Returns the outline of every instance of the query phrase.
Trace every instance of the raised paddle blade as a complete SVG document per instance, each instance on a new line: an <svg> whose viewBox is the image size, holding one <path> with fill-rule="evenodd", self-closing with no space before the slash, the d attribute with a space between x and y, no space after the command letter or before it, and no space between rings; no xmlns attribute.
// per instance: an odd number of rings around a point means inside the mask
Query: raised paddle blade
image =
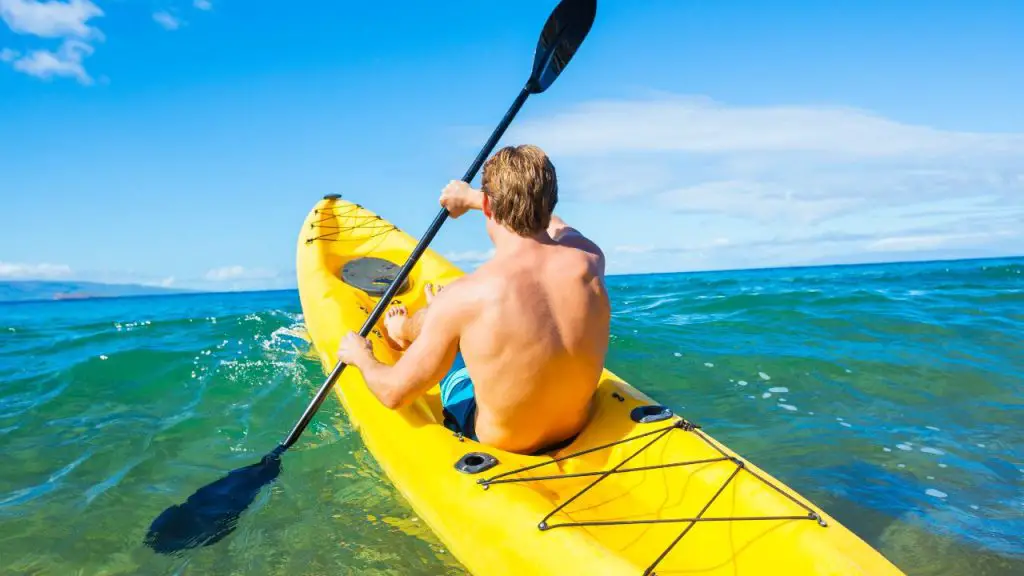
<svg viewBox="0 0 1024 576"><path fill-rule="evenodd" d="M145 538L145 543L158 553L171 554L190 548L212 544L220 540L234 530L240 516L253 501L262 488L277 478L281 470L280 454L283 450L279 447L259 462L233 471L218 480L199 489L182 504L171 506L153 521Z"/></svg>
<svg viewBox="0 0 1024 576"><path fill-rule="evenodd" d="M551 85L568 64L589 32L596 16L597 0L562 0L549 17L541 33L535 52L533 71L527 86L529 91L534 94L542 93Z"/></svg>

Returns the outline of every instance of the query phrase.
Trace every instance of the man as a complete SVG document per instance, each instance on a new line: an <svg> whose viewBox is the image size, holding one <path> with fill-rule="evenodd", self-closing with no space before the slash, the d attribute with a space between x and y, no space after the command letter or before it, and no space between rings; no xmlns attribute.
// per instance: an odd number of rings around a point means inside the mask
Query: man
<svg viewBox="0 0 1024 576"><path fill-rule="evenodd" d="M428 305L412 317L399 305L389 310L384 322L389 342L406 352L393 367L375 360L370 343L353 332L346 336L338 350L339 359L360 370L370 389L385 406L395 409L407 404L439 382L448 427L482 443L518 453L548 452L568 445L587 423L592 399L602 371L609 338L610 306L604 282L605 258L599 247L552 213L557 201L556 171L544 152L535 146L525 145L501 149L485 163L480 191L460 181L452 181L443 190L439 201L455 219L472 209L482 210L495 251L490 261L436 293L428 288Z"/></svg>

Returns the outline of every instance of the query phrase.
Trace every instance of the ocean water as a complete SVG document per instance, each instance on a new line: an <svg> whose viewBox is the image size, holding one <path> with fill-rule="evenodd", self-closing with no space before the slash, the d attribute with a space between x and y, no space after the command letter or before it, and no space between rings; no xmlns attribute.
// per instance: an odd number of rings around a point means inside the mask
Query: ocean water
<svg viewBox="0 0 1024 576"><path fill-rule="evenodd" d="M614 311L609 367L637 387L704 426L708 432L823 507L910 574L1010 575L1024 571L1024 259L615 277L610 280ZM255 462L287 433L324 377L310 352L295 291L0 304L0 574L462 574L462 569L385 480L332 395L298 445L287 453L283 476L256 500L234 533L216 545L170 557L155 554L141 543L149 524L163 509L234 468Z"/></svg>

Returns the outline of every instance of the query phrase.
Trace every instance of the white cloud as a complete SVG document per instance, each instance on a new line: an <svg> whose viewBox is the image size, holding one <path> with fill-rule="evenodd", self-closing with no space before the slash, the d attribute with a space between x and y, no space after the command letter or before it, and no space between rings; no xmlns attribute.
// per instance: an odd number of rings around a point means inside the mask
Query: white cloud
<svg viewBox="0 0 1024 576"><path fill-rule="evenodd" d="M815 106L732 106L697 97L664 96L645 100L590 102L547 117L536 117L509 130L508 141L537 143L551 155L559 171L560 190L567 199L608 206L602 210L617 217L619 207L647 211L656 227L635 222L593 232L620 254L653 259L656 250L684 237L700 250L685 252L690 259L701 252L708 262L759 262L761 266L826 258L851 250L868 256L916 247L922 250L1013 250L1024 242L1024 133L985 133L954 131L908 124L855 108ZM818 238L859 237L858 241L811 244L796 242L810 231ZM916 231L938 224L955 231L926 234Z"/></svg>
<svg viewBox="0 0 1024 576"><path fill-rule="evenodd" d="M263 280L276 278L278 274L271 270L256 268L251 269L238 265L233 265L212 269L207 272L204 277L207 281L216 282L222 282L238 280Z"/></svg>
<svg viewBox="0 0 1024 576"><path fill-rule="evenodd" d="M613 251L617 253L632 254L645 254L656 250L656 247L652 245L621 245L613 247Z"/></svg>
<svg viewBox="0 0 1024 576"><path fill-rule="evenodd" d="M918 157L967 153L1019 153L1024 146L1024 135L952 132L904 124L856 108L798 106L731 107L705 98L669 97L637 101L613 101L586 103L551 118L537 119L511 132L518 136L528 134L533 141L542 141L549 152L562 155L602 155L627 152L664 152L713 153L780 152L824 153L847 158L875 158L913 155Z"/></svg>
<svg viewBox="0 0 1024 576"><path fill-rule="evenodd" d="M193 5L196 9L202 10L204 11L208 11L212 9L212 3L208 0L194 0Z"/></svg>
<svg viewBox="0 0 1024 576"><path fill-rule="evenodd" d="M93 53L93 47L81 41L69 39L64 41L56 53L46 50L34 50L13 61L12 65L14 69L35 77L48 80L54 77L69 77L78 80L81 84L88 85L94 82L82 65L82 60Z"/></svg>
<svg viewBox="0 0 1024 576"><path fill-rule="evenodd" d="M47 38L63 38L56 51L47 49L34 49L23 55L18 51L8 48L0 50L0 61L10 64L17 71L45 80L60 77L74 78L83 85L92 84L93 80L84 68L82 60L94 52L93 46L87 42L102 40L103 36L99 29L89 24L90 20L104 15L103 11L88 0L50 1L22 0L0 0L0 17L13 33Z"/></svg>
<svg viewBox="0 0 1024 576"><path fill-rule="evenodd" d="M48 38L76 37L86 39L101 36L100 30L88 24L91 19L105 15L103 11L89 0L71 0L64 2L57 0L42 1L32 0L0 0L0 17L15 34L28 34Z"/></svg>
<svg viewBox="0 0 1024 576"><path fill-rule="evenodd" d="M69 277L72 273L71 268L67 265L62 264L40 263L32 264L4 262L0 261L0 278L15 279L45 279L49 280Z"/></svg>
<svg viewBox="0 0 1024 576"><path fill-rule="evenodd" d="M487 251L473 250L447 253L443 256L453 263L471 265L476 264L480 264L492 258L495 252L493 248Z"/></svg>
<svg viewBox="0 0 1024 576"><path fill-rule="evenodd" d="M166 11L159 11L152 14L152 17L155 22L165 29L171 31L179 29L183 22L178 18Z"/></svg>

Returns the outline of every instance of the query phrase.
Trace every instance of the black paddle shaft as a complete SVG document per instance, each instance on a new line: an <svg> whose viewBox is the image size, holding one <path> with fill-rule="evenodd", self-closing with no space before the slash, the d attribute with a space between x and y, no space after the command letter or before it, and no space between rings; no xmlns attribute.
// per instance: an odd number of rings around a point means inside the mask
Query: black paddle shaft
<svg viewBox="0 0 1024 576"><path fill-rule="evenodd" d="M449 215L447 208L442 208L431 223L427 231L419 241L402 267L374 308L360 330L360 336L367 337L424 252L444 223ZM326 398L337 379L347 366L344 362L338 362L328 377L291 431L275 452L279 453L290 448L299 438ZM531 93L529 89L524 87L506 113L461 180L469 184L473 180L487 158Z"/></svg>
<svg viewBox="0 0 1024 576"><path fill-rule="evenodd" d="M561 0L548 18L542 31L535 50L533 69L529 79L471 165L462 180L467 183L472 181L503 134L530 95L545 92L565 68L591 29L596 13L596 0ZM365 322L359 332L362 337L367 337L394 296L449 215L443 207L439 212ZM287 437L271 454L276 456L288 449L296 442L326 398L337 379L346 367L346 363L338 362Z"/></svg>
<svg viewBox="0 0 1024 576"><path fill-rule="evenodd" d="M157 552L171 554L187 549L220 541L237 526L240 516L254 500L262 488L275 480L282 470L281 454L295 444L347 365L338 362L285 440L255 464L234 470L227 475L197 490L182 504L169 506L153 521L144 541ZM587 35L596 16L596 0L561 0L549 17L541 33L534 56L534 66L529 79L462 179L467 183L471 182L530 94L541 94L551 85L565 67ZM371 313L360 330L361 337L367 337L449 215L445 208L437 215Z"/></svg>

